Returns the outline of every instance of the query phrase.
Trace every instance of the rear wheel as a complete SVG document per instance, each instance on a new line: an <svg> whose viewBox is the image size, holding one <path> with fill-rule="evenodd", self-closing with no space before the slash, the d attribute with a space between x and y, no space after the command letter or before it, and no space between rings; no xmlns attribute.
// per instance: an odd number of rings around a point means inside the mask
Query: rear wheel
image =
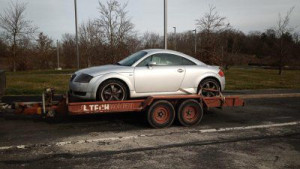
<svg viewBox="0 0 300 169"><path fill-rule="evenodd" d="M204 80L200 83L199 88L199 92L201 92L201 95L205 97L214 97L220 95L221 88L218 81L212 78L209 78Z"/></svg>
<svg viewBox="0 0 300 169"><path fill-rule="evenodd" d="M187 127L192 126L198 125L202 119L203 114L203 110L199 102L195 101L197 100L187 100L180 104L180 105L177 112L177 117L180 124Z"/></svg>
<svg viewBox="0 0 300 169"><path fill-rule="evenodd" d="M151 105L149 109L148 108L147 117L148 122L152 127L157 128L162 128L169 127L173 122L175 118L175 111L173 106L170 102L163 100L159 101L158 101Z"/></svg>
<svg viewBox="0 0 300 169"><path fill-rule="evenodd" d="M104 82L100 85L100 86L97 93L97 99L103 101L118 101L127 100L128 96L128 90L126 86L123 82L116 80L109 80Z"/></svg>

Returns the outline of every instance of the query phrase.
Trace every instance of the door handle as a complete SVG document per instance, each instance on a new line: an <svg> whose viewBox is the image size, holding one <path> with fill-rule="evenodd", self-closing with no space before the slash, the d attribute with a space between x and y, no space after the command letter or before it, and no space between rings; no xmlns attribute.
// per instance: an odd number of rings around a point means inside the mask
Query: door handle
<svg viewBox="0 0 300 169"><path fill-rule="evenodd" d="M180 73L185 72L183 71L185 70L181 69L176 70Z"/></svg>

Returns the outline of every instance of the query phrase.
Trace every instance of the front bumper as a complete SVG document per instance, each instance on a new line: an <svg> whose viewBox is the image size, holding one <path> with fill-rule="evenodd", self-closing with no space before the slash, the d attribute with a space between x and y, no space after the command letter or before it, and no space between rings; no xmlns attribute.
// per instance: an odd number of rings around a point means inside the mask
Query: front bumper
<svg viewBox="0 0 300 169"><path fill-rule="evenodd" d="M95 99L91 88L89 84L90 83L84 83L70 82L69 85L69 94L73 97L83 99Z"/></svg>

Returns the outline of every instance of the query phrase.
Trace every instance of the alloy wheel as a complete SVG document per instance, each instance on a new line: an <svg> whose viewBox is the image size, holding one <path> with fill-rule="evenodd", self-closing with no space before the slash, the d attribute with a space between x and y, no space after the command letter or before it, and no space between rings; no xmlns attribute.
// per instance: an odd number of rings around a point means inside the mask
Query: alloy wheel
<svg viewBox="0 0 300 169"><path fill-rule="evenodd" d="M219 95L220 93L220 88L218 84L214 81L206 81L206 82L202 84L201 88L202 92L201 94L206 97L214 97Z"/></svg>
<svg viewBox="0 0 300 169"><path fill-rule="evenodd" d="M111 83L107 85L102 89L101 93L101 97L102 101L117 101L124 100L126 95L125 92L124 88L120 85L116 83Z"/></svg>

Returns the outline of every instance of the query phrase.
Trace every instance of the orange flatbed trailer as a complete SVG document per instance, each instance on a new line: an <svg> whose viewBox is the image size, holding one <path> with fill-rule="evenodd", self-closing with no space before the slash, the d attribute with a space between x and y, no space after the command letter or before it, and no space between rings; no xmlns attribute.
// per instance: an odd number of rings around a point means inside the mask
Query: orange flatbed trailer
<svg viewBox="0 0 300 169"><path fill-rule="evenodd" d="M162 128L170 126L176 117L183 126L193 126L199 124L202 118L204 109L216 108L244 106L245 104L244 100L236 96L223 97L222 94L215 97L204 97L198 94L177 95L155 96L151 96L145 99L121 101L104 101L82 102L71 102L68 95L64 96L60 101L53 101L54 94L52 90L48 90L48 92L43 93L43 102L24 102L14 103L15 114L40 115L46 118L60 117L67 115L103 114L106 113L131 112L146 112L148 121L151 126L155 128Z"/></svg>

